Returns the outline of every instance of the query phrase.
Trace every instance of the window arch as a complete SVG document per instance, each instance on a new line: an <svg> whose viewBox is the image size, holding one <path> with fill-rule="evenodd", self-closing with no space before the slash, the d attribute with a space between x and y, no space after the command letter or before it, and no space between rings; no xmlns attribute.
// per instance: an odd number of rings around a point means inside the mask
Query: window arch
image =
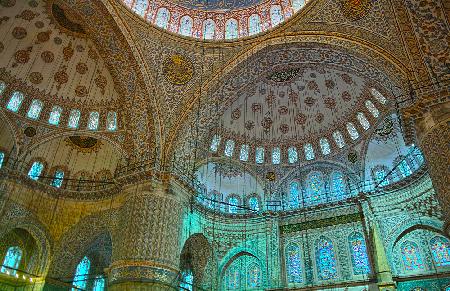
<svg viewBox="0 0 450 291"><path fill-rule="evenodd" d="M60 188L62 186L64 175L64 171L63 171L59 169L55 171L54 177L52 182L52 186L58 188Z"/></svg>
<svg viewBox="0 0 450 291"><path fill-rule="evenodd" d="M323 174L320 172L311 172L307 177L306 183L306 187L305 204L310 205L312 205L317 204L322 202L325 194L325 183L323 178Z"/></svg>
<svg viewBox="0 0 450 291"><path fill-rule="evenodd" d="M34 161L28 173L28 177L33 180L37 181L42 172L44 168L44 167L43 163L36 161Z"/></svg>
<svg viewBox="0 0 450 291"><path fill-rule="evenodd" d="M225 146L225 150L224 152L225 156L230 157L234 156L233 155L235 143L234 140L227 140Z"/></svg>
<svg viewBox="0 0 450 291"><path fill-rule="evenodd" d="M58 125L60 120L61 114L63 110L60 106L56 106L56 105L52 107L52 111L50 113L48 121L49 124L57 126Z"/></svg>
<svg viewBox="0 0 450 291"><path fill-rule="evenodd" d="M327 138L321 138L319 142L320 143L321 151L324 156L330 154L331 152L330 144L329 143Z"/></svg>
<svg viewBox="0 0 450 291"><path fill-rule="evenodd" d="M96 130L98 129L99 121L99 113L95 111L92 111L89 116L87 128L90 130Z"/></svg>
<svg viewBox="0 0 450 291"><path fill-rule="evenodd" d="M13 112L18 112L19 109L24 99L24 94L18 91L14 91L16 92L13 92L9 101L6 107L9 110Z"/></svg>
<svg viewBox="0 0 450 291"><path fill-rule="evenodd" d="M190 16L186 15L180 19L179 33L184 36L187 36L191 37L192 35L193 20Z"/></svg>
<svg viewBox="0 0 450 291"><path fill-rule="evenodd" d="M257 14L253 14L249 17L248 21L249 29L249 36L257 34L261 32L261 23L260 16Z"/></svg>
<svg viewBox="0 0 450 291"><path fill-rule="evenodd" d="M423 270L424 268L423 260L422 260L420 252L418 247L417 244L411 241L406 241L402 243L401 248L401 254L404 267L406 271L412 271Z"/></svg>
<svg viewBox="0 0 450 291"><path fill-rule="evenodd" d="M345 198L347 194L347 188L344 180L344 176L341 171L340 173L336 171L331 174L331 186L333 195L336 200L341 200Z"/></svg>
<svg viewBox="0 0 450 291"><path fill-rule="evenodd" d="M357 114L357 118L359 122L364 129L364 130L368 130L370 128L370 124L363 112L358 112Z"/></svg>
<svg viewBox="0 0 450 291"><path fill-rule="evenodd" d="M224 275L223 282L225 290L243 290L260 289L262 286L262 269L259 260L255 257L251 255L247 254L243 254L234 259L225 270Z"/></svg>
<svg viewBox="0 0 450 291"><path fill-rule="evenodd" d="M289 207L292 208L296 208L300 206L300 189L299 182L295 181L292 181L289 187Z"/></svg>
<svg viewBox="0 0 450 291"><path fill-rule="evenodd" d="M359 134L353 123L349 122L346 124L346 128L352 140L355 140L359 138Z"/></svg>
<svg viewBox="0 0 450 291"><path fill-rule="evenodd" d="M230 19L228 19L225 26L225 39L234 39L238 38L238 22L236 19L232 18Z"/></svg>
<svg viewBox="0 0 450 291"><path fill-rule="evenodd" d="M23 253L21 249L17 246L11 246L13 247L9 247L6 253L1 270L2 273L7 273L7 272L12 275L16 275L16 269L18 269L19 268Z"/></svg>
<svg viewBox="0 0 450 291"><path fill-rule="evenodd" d="M233 196L232 196L228 198L228 213L235 214L239 213L238 212L239 200L237 197Z"/></svg>
<svg viewBox="0 0 450 291"><path fill-rule="evenodd" d="M371 90L372 97L373 95L377 101L378 101L382 104L384 104L388 101L387 100L377 89L373 88Z"/></svg>
<svg viewBox="0 0 450 291"><path fill-rule="evenodd" d="M305 4L305 0L292 0L292 7L294 11L295 12L296 12L302 8Z"/></svg>
<svg viewBox="0 0 450 291"><path fill-rule="evenodd" d="M38 100L39 99L36 99L32 100L31 104L27 113L27 117L31 119L36 120L39 118L43 105L42 101Z"/></svg>
<svg viewBox="0 0 450 291"><path fill-rule="evenodd" d="M262 277L261 273L261 269L258 263L254 262L250 264L249 265L247 272L247 287L248 289L252 289L257 288L261 286L261 277Z"/></svg>
<svg viewBox="0 0 450 291"><path fill-rule="evenodd" d="M264 163L264 148L262 147L257 147L255 151L255 159L256 163L260 164Z"/></svg>
<svg viewBox="0 0 450 291"><path fill-rule="evenodd" d="M238 266L234 265L230 265L227 269L226 273L225 274L225 280L226 290L239 290L241 285L241 274Z"/></svg>
<svg viewBox="0 0 450 291"><path fill-rule="evenodd" d="M218 135L214 135L210 146L210 150L213 152L217 152L221 139L222 138Z"/></svg>
<svg viewBox="0 0 450 291"><path fill-rule="evenodd" d="M336 144L339 148L343 148L345 146L345 142L341 132L340 131L336 131L334 132L333 133L333 139L334 139Z"/></svg>
<svg viewBox="0 0 450 291"><path fill-rule="evenodd" d="M280 5L272 5L270 9L271 24L273 28L282 22L284 17L283 16L282 9Z"/></svg>
<svg viewBox="0 0 450 291"><path fill-rule="evenodd" d="M368 274L370 273L370 267L365 240L363 236L359 231L349 236L349 243L352 261L353 268L353 272L355 275Z"/></svg>
<svg viewBox="0 0 450 291"><path fill-rule="evenodd" d="M105 278L102 276L96 276L94 281L93 290L94 291L101 291L105 290Z"/></svg>
<svg viewBox="0 0 450 291"><path fill-rule="evenodd" d="M379 116L379 112L377 108L375 106L370 100L366 100L365 103L365 105L368 110L372 115L373 117L378 118Z"/></svg>
<svg viewBox="0 0 450 291"><path fill-rule="evenodd" d="M81 116L81 112L80 111L76 109L72 109L70 113L68 123L68 127L74 129L78 128L80 116Z"/></svg>
<svg viewBox="0 0 450 291"><path fill-rule="evenodd" d="M311 144L309 143L308 143L304 145L305 158L307 161L314 160L315 158L314 150Z"/></svg>
<svg viewBox="0 0 450 291"><path fill-rule="evenodd" d="M287 246L286 251L286 259L287 279L288 283L299 283L303 282L302 267L301 262L300 251L300 247L295 243L291 243Z"/></svg>
<svg viewBox="0 0 450 291"><path fill-rule="evenodd" d="M280 164L281 160L281 151L279 147L276 147L272 149L272 164Z"/></svg>
<svg viewBox="0 0 450 291"><path fill-rule="evenodd" d="M430 240L430 244L433 257L435 263L437 267L446 266L450 266L450 245L449 240L443 237L439 236L435 236Z"/></svg>
<svg viewBox="0 0 450 291"><path fill-rule="evenodd" d="M290 164L296 163L298 160L298 155L296 147L289 147L288 150L288 160Z"/></svg>
<svg viewBox="0 0 450 291"><path fill-rule="evenodd" d="M249 149L250 149L249 145L245 144L241 146L240 157L239 157L241 161L248 161L249 155Z"/></svg>
<svg viewBox="0 0 450 291"><path fill-rule="evenodd" d="M212 19L208 19L204 21L203 26L203 39L208 40L214 39L215 35L215 23Z"/></svg>
<svg viewBox="0 0 450 291"><path fill-rule="evenodd" d="M170 13L168 9L164 7L162 7L158 9L155 20L155 24L159 27L166 29L168 28L168 26L170 18Z"/></svg>
<svg viewBox="0 0 450 291"><path fill-rule="evenodd" d="M255 211L259 211L260 210L259 201L258 197L256 196L251 196L248 201L249 208Z"/></svg>
<svg viewBox="0 0 450 291"><path fill-rule="evenodd" d="M82 290L86 289L88 277L90 269L90 265L91 263L89 259L85 256L80 262L77 266L73 281L73 285L79 289L83 289ZM76 289L74 288L71 290L73 291Z"/></svg>
<svg viewBox="0 0 450 291"><path fill-rule="evenodd" d="M182 273L180 286L182 289L180 290L186 290L191 291L193 290L194 278L192 271L190 269L188 270L184 270Z"/></svg>
<svg viewBox="0 0 450 291"><path fill-rule="evenodd" d="M337 267L335 255L334 248L332 241L325 237L321 237L318 242L316 246L316 260L317 272L319 280L328 280L337 278Z"/></svg>
<svg viewBox="0 0 450 291"><path fill-rule="evenodd" d="M112 111L107 113L107 130L110 131L115 131L117 128L117 113Z"/></svg>

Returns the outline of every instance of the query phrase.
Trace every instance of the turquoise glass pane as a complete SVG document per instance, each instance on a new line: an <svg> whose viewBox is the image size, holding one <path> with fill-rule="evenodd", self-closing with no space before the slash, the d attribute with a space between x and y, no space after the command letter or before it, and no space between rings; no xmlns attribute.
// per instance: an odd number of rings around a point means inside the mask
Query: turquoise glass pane
<svg viewBox="0 0 450 291"><path fill-rule="evenodd" d="M79 110L73 109L70 113L68 123L68 127L74 129L78 127L79 120L81 115L81 112Z"/></svg>
<svg viewBox="0 0 450 291"><path fill-rule="evenodd" d="M214 135L214 136L211 143L210 149L212 152L216 152L218 149L221 139L222 138L218 135Z"/></svg>
<svg viewBox="0 0 450 291"><path fill-rule="evenodd" d="M290 147L288 150L288 160L290 164L292 164L298 161L298 156L297 149L294 147Z"/></svg>
<svg viewBox="0 0 450 291"><path fill-rule="evenodd" d="M64 172L61 170L57 170L55 173L55 174L54 178L52 182L52 186L57 187L55 188L60 188L62 185L64 176Z"/></svg>
<svg viewBox="0 0 450 291"><path fill-rule="evenodd" d="M352 258L353 272L355 275L368 274L370 273L370 267L364 238L361 233L355 233L349 237L350 250Z"/></svg>
<svg viewBox="0 0 450 291"><path fill-rule="evenodd" d="M95 112L91 112L89 116L88 124L87 128L90 130L97 130L99 123L99 113L94 111Z"/></svg>
<svg viewBox="0 0 450 291"><path fill-rule="evenodd" d="M320 280L328 280L337 278L337 272L335 254L333 245L331 241L325 238L321 238L317 245L316 256L317 273Z"/></svg>
<svg viewBox="0 0 450 291"><path fill-rule="evenodd" d="M307 181L306 184L307 186L305 198L305 204L310 205L321 203L323 198L325 194L325 182L324 182L322 173L318 172L312 172L312 173L308 175Z"/></svg>
<svg viewBox="0 0 450 291"><path fill-rule="evenodd" d="M36 99L34 99L31 104L29 109L27 113L27 117L31 119L37 120L39 118L42 108L43 105L41 101Z"/></svg>
<svg viewBox="0 0 450 291"><path fill-rule="evenodd" d="M92 291L104 291L105 289L105 279L101 276L96 276L93 287Z"/></svg>
<svg viewBox="0 0 450 291"><path fill-rule="evenodd" d="M0 168L2 168L5 156L5 153L4 152L0 152Z"/></svg>
<svg viewBox="0 0 450 291"><path fill-rule="evenodd" d="M303 280L301 264L300 255L300 247L296 244L290 244L286 249L286 259L287 271L288 283L301 283Z"/></svg>
<svg viewBox="0 0 450 291"><path fill-rule="evenodd" d="M406 241L401 246L401 250L402 258L404 265L406 271L412 271L423 270L424 268L423 260L422 260L418 247L414 242Z"/></svg>
<svg viewBox="0 0 450 291"><path fill-rule="evenodd" d="M13 92L9 101L6 107L7 109L11 111L16 112L18 111L24 99L24 95L20 92L16 91L14 92Z"/></svg>
<svg viewBox="0 0 450 291"><path fill-rule="evenodd" d="M248 267L247 274L247 287L248 289L252 289L260 287L261 283L261 269L258 263L253 263Z"/></svg>
<svg viewBox="0 0 450 291"><path fill-rule="evenodd" d="M77 266L73 282L73 285L82 290L86 289L88 277L90 266L90 260L86 257L85 256ZM72 288L72 291L73 291L77 290L74 288Z"/></svg>
<svg viewBox="0 0 450 291"><path fill-rule="evenodd" d="M185 290L192 291L193 289L194 278L193 274L191 270L187 270L189 271L183 271L182 273L182 277L180 285L180 290Z"/></svg>
<svg viewBox="0 0 450 291"><path fill-rule="evenodd" d="M290 185L289 196L290 194L289 201L289 205L291 208L295 208L299 207L299 203L300 199L299 194L299 183L294 181Z"/></svg>
<svg viewBox="0 0 450 291"><path fill-rule="evenodd" d="M442 237L435 236L430 242L432 252L434 261L437 267L445 266L450 266L450 245L448 240Z"/></svg>
<svg viewBox="0 0 450 291"><path fill-rule="evenodd" d="M333 195L336 200L341 200L345 198L346 194L346 187L343 174L340 172L335 172L331 175L332 189Z"/></svg>
<svg viewBox="0 0 450 291"><path fill-rule="evenodd" d="M22 256L22 251L19 247L15 246L8 248L3 263L3 265L0 271L3 273L8 273L11 275L15 275L17 270L13 270L19 268L20 263Z"/></svg>
<svg viewBox="0 0 450 291"><path fill-rule="evenodd" d="M50 114L48 122L52 125L58 125L59 123L62 111L62 108L58 106L54 106Z"/></svg>
<svg viewBox="0 0 450 291"><path fill-rule="evenodd" d="M406 177L412 174L412 171L409 165L406 161L407 160L403 160L398 164L398 168L402 177Z"/></svg>
<svg viewBox="0 0 450 291"><path fill-rule="evenodd" d="M228 211L229 213L233 213L233 214L237 213L238 209L238 207L237 207L239 203L237 198L236 197L233 197L229 198L228 202L230 205L228 207Z"/></svg>
<svg viewBox="0 0 450 291"><path fill-rule="evenodd" d="M107 130L110 131L115 131L117 128L117 113L115 112L108 112L107 117Z"/></svg>
<svg viewBox="0 0 450 291"><path fill-rule="evenodd" d="M44 167L44 166L42 163L38 162L34 162L31 167L28 173L29 178L35 180L36 182L39 178L39 177L41 174Z"/></svg>
<svg viewBox="0 0 450 291"><path fill-rule="evenodd" d="M259 211L259 202L257 197L251 197L249 200L249 205L252 210Z"/></svg>

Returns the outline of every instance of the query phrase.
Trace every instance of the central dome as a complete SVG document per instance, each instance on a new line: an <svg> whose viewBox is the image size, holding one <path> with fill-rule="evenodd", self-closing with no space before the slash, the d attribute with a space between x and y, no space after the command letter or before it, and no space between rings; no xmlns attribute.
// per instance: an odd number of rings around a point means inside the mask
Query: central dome
<svg viewBox="0 0 450 291"><path fill-rule="evenodd" d="M159 27L184 36L207 40L232 40L244 37L255 35L268 30L278 25L283 22L304 6L306 0L294 0L290 1L280 0L244 0L240 1L234 0L216 0L208 1L196 0L192 1L184 0L168 1L170 0L157 0L155 1L143 0L134 1L130 0L123 0L126 6L149 22Z"/></svg>

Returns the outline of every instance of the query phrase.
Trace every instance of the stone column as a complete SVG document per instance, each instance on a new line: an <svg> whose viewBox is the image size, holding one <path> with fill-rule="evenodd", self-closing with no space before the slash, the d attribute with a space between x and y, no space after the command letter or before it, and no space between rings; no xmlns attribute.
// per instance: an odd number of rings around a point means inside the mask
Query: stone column
<svg viewBox="0 0 450 291"><path fill-rule="evenodd" d="M181 228L183 208L187 205L183 197L177 196L170 191L167 184L153 181L130 187L126 191L129 196L122 207L122 211L117 231L118 242L114 247L113 260L108 273L109 285L108 289L124 291L131 290L178 290L178 282Z"/></svg>
<svg viewBox="0 0 450 291"><path fill-rule="evenodd" d="M393 280L391 271L383 243L376 223L372 223L371 228L371 237L373 249L373 256L378 289L381 291L385 291L396 290L395 283Z"/></svg>
<svg viewBox="0 0 450 291"><path fill-rule="evenodd" d="M450 102L445 102L437 105L431 108L419 118L415 119L415 124L417 139L426 159L429 172L436 194L442 208L446 231L450 236Z"/></svg>

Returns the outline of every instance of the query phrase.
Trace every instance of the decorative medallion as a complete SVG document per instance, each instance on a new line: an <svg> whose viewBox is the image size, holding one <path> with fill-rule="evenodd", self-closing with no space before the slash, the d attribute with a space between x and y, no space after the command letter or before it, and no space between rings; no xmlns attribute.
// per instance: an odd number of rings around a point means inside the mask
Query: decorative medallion
<svg viewBox="0 0 450 291"><path fill-rule="evenodd" d="M68 18L67 17L64 10L59 6L57 4L53 4L52 7L52 14L54 18L59 25L67 30L68 30L75 33L84 34L86 33L82 26L79 24L72 21Z"/></svg>
<svg viewBox="0 0 450 291"><path fill-rule="evenodd" d="M328 89L333 89L335 86L335 82L333 80L327 79L325 82L325 84Z"/></svg>
<svg viewBox="0 0 450 291"><path fill-rule="evenodd" d="M69 61L72 57L74 53L74 49L72 47L72 42L69 42L67 46L65 48L64 46L63 53L64 59L65 61Z"/></svg>
<svg viewBox="0 0 450 291"><path fill-rule="evenodd" d="M241 112L239 108L237 108L233 110L231 116L232 119L235 120L239 119L241 115Z"/></svg>
<svg viewBox="0 0 450 291"><path fill-rule="evenodd" d="M107 84L107 79L102 75L98 75L94 80L95 83L98 88L100 88L102 94L105 94L105 88Z"/></svg>
<svg viewBox="0 0 450 291"><path fill-rule="evenodd" d="M79 44L79 45L76 46L76 51L80 53L84 52L85 50L84 46L83 46Z"/></svg>
<svg viewBox="0 0 450 291"><path fill-rule="evenodd" d="M32 72L29 76L29 78L30 82L36 85L40 84L43 80L43 77L41 73L39 72Z"/></svg>
<svg viewBox="0 0 450 291"><path fill-rule="evenodd" d="M254 121L250 120L248 121L246 121L245 124L245 128L248 130L252 130L255 126L255 125Z"/></svg>
<svg viewBox="0 0 450 291"><path fill-rule="evenodd" d="M342 73L341 76L342 79L346 84L351 85L353 82L353 80L351 76L345 73Z"/></svg>
<svg viewBox="0 0 450 291"><path fill-rule="evenodd" d="M36 129L33 127L26 127L24 131L25 136L29 137L30 138L36 135Z"/></svg>
<svg viewBox="0 0 450 291"><path fill-rule="evenodd" d="M24 64L28 62L30 58L30 54L32 50L32 47L30 47L25 50L20 50L15 53L15 58L16 62L20 64Z"/></svg>
<svg viewBox="0 0 450 291"><path fill-rule="evenodd" d="M37 16L39 15L39 13L35 13L32 11L28 9L24 9L20 14L16 15L16 18L20 18L27 21L31 21L33 19Z"/></svg>
<svg viewBox="0 0 450 291"><path fill-rule="evenodd" d="M272 107L273 106L276 99L275 94L274 95L273 91L270 91L266 98L265 97L266 104L270 107Z"/></svg>
<svg viewBox="0 0 450 291"><path fill-rule="evenodd" d="M318 123L322 123L323 119L324 119L324 115L322 113L318 113L315 118L315 121Z"/></svg>
<svg viewBox="0 0 450 291"><path fill-rule="evenodd" d="M260 103L253 103L251 107L252 108L252 112L254 113L258 112L261 113L262 111L262 107Z"/></svg>
<svg viewBox="0 0 450 291"><path fill-rule="evenodd" d="M276 179L276 173L272 171L270 171L266 173L266 180L268 180L270 182L274 182Z"/></svg>
<svg viewBox="0 0 450 291"><path fill-rule="evenodd" d="M91 58L93 60L97 60L99 57L96 51L91 47L89 47L88 54L89 58Z"/></svg>
<svg viewBox="0 0 450 291"><path fill-rule="evenodd" d="M166 58L163 64L163 73L167 81L173 84L178 85L183 85L187 83L192 79L193 75L193 65L191 61L187 58L181 55L173 55L173 56Z"/></svg>
<svg viewBox="0 0 450 291"><path fill-rule="evenodd" d="M36 42L37 44L47 42L50 38L50 34L53 33L49 30L50 31L40 32L38 33L37 38L37 42Z"/></svg>
<svg viewBox="0 0 450 291"><path fill-rule="evenodd" d="M286 124L281 124L279 128L280 130L283 134L287 134L289 131L289 126Z"/></svg>
<svg viewBox="0 0 450 291"><path fill-rule="evenodd" d="M297 93L293 91L292 90L289 94L288 98L290 102L294 103L295 105L297 102L299 97L298 93Z"/></svg>
<svg viewBox="0 0 450 291"><path fill-rule="evenodd" d="M54 37L53 41L54 41L55 44L60 45L62 44L62 39L59 37Z"/></svg>
<svg viewBox="0 0 450 291"><path fill-rule="evenodd" d="M269 130L273 123L272 119L269 117L264 117L263 122L262 120L261 125L265 130Z"/></svg>
<svg viewBox="0 0 450 291"><path fill-rule="evenodd" d="M267 77L268 80L279 83L282 83L291 81L301 73L303 71L299 68L288 68L290 69L281 70L274 72Z"/></svg>
<svg viewBox="0 0 450 291"><path fill-rule="evenodd" d="M81 62L76 65L76 70L78 73L83 75L84 74L88 71L88 67L85 63L81 63Z"/></svg>
<svg viewBox="0 0 450 291"><path fill-rule="evenodd" d="M281 115L285 115L288 114L288 108L285 106L280 106L278 109L278 113Z"/></svg>
<svg viewBox="0 0 450 291"><path fill-rule="evenodd" d="M298 125L304 125L306 121L307 117L302 113L298 113L294 118L294 122Z"/></svg>
<svg viewBox="0 0 450 291"><path fill-rule="evenodd" d="M45 51L41 53L41 57L44 62L47 63L52 63L54 59L54 54L50 51Z"/></svg>
<svg viewBox="0 0 450 291"><path fill-rule="evenodd" d="M65 72L66 68L67 67L63 66L60 71L59 71L54 75L54 79L57 84L57 88L58 90L60 89L62 84L64 84L68 82L68 74Z"/></svg>
<svg viewBox="0 0 450 291"><path fill-rule="evenodd" d="M6 7L12 7L16 4L16 0L1 0L0 3L1 6Z"/></svg>
<svg viewBox="0 0 450 291"><path fill-rule="evenodd" d="M311 80L313 81L309 81L307 84L308 90L309 90L317 92L321 92L319 91L319 87L317 83L318 82Z"/></svg>
<svg viewBox="0 0 450 291"><path fill-rule="evenodd" d="M76 87L75 92L76 96L80 97L82 98L87 96L88 95L88 91L86 87L81 85Z"/></svg>
<svg viewBox="0 0 450 291"><path fill-rule="evenodd" d="M331 97L328 97L324 99L324 103L326 108L330 109L334 109L336 105L336 103L335 99Z"/></svg>
<svg viewBox="0 0 450 291"><path fill-rule="evenodd" d="M345 17L350 20L353 21L359 20L368 14L372 7L372 1L370 0L340 0L340 4L341 10Z"/></svg>
<svg viewBox="0 0 450 291"><path fill-rule="evenodd" d="M342 98L343 100L348 102L349 101L351 100L351 96L349 92L348 91L344 91L342 94Z"/></svg>
<svg viewBox="0 0 450 291"><path fill-rule="evenodd" d="M65 139L66 143L73 148L74 148L81 152L88 153L93 152L98 150L102 144L101 141L97 140L96 138L84 136L72 136Z"/></svg>
<svg viewBox="0 0 450 291"><path fill-rule="evenodd" d="M348 161L354 164L355 163L357 162L358 158L357 153L355 152L350 152L348 155Z"/></svg>
<svg viewBox="0 0 450 291"><path fill-rule="evenodd" d="M8 16L4 16L0 18L0 25L4 22L8 21L10 18Z"/></svg>
<svg viewBox="0 0 450 291"><path fill-rule="evenodd" d="M15 27L12 32L13 37L17 39L22 39L26 37L27 33L26 29L22 27Z"/></svg>
<svg viewBox="0 0 450 291"><path fill-rule="evenodd" d="M311 107L315 104L316 100L316 99L310 96L309 96L307 97L306 97L304 101L307 106Z"/></svg>
<svg viewBox="0 0 450 291"><path fill-rule="evenodd" d="M43 28L44 27L44 23L41 21L36 21L35 23L35 27L39 29Z"/></svg>

